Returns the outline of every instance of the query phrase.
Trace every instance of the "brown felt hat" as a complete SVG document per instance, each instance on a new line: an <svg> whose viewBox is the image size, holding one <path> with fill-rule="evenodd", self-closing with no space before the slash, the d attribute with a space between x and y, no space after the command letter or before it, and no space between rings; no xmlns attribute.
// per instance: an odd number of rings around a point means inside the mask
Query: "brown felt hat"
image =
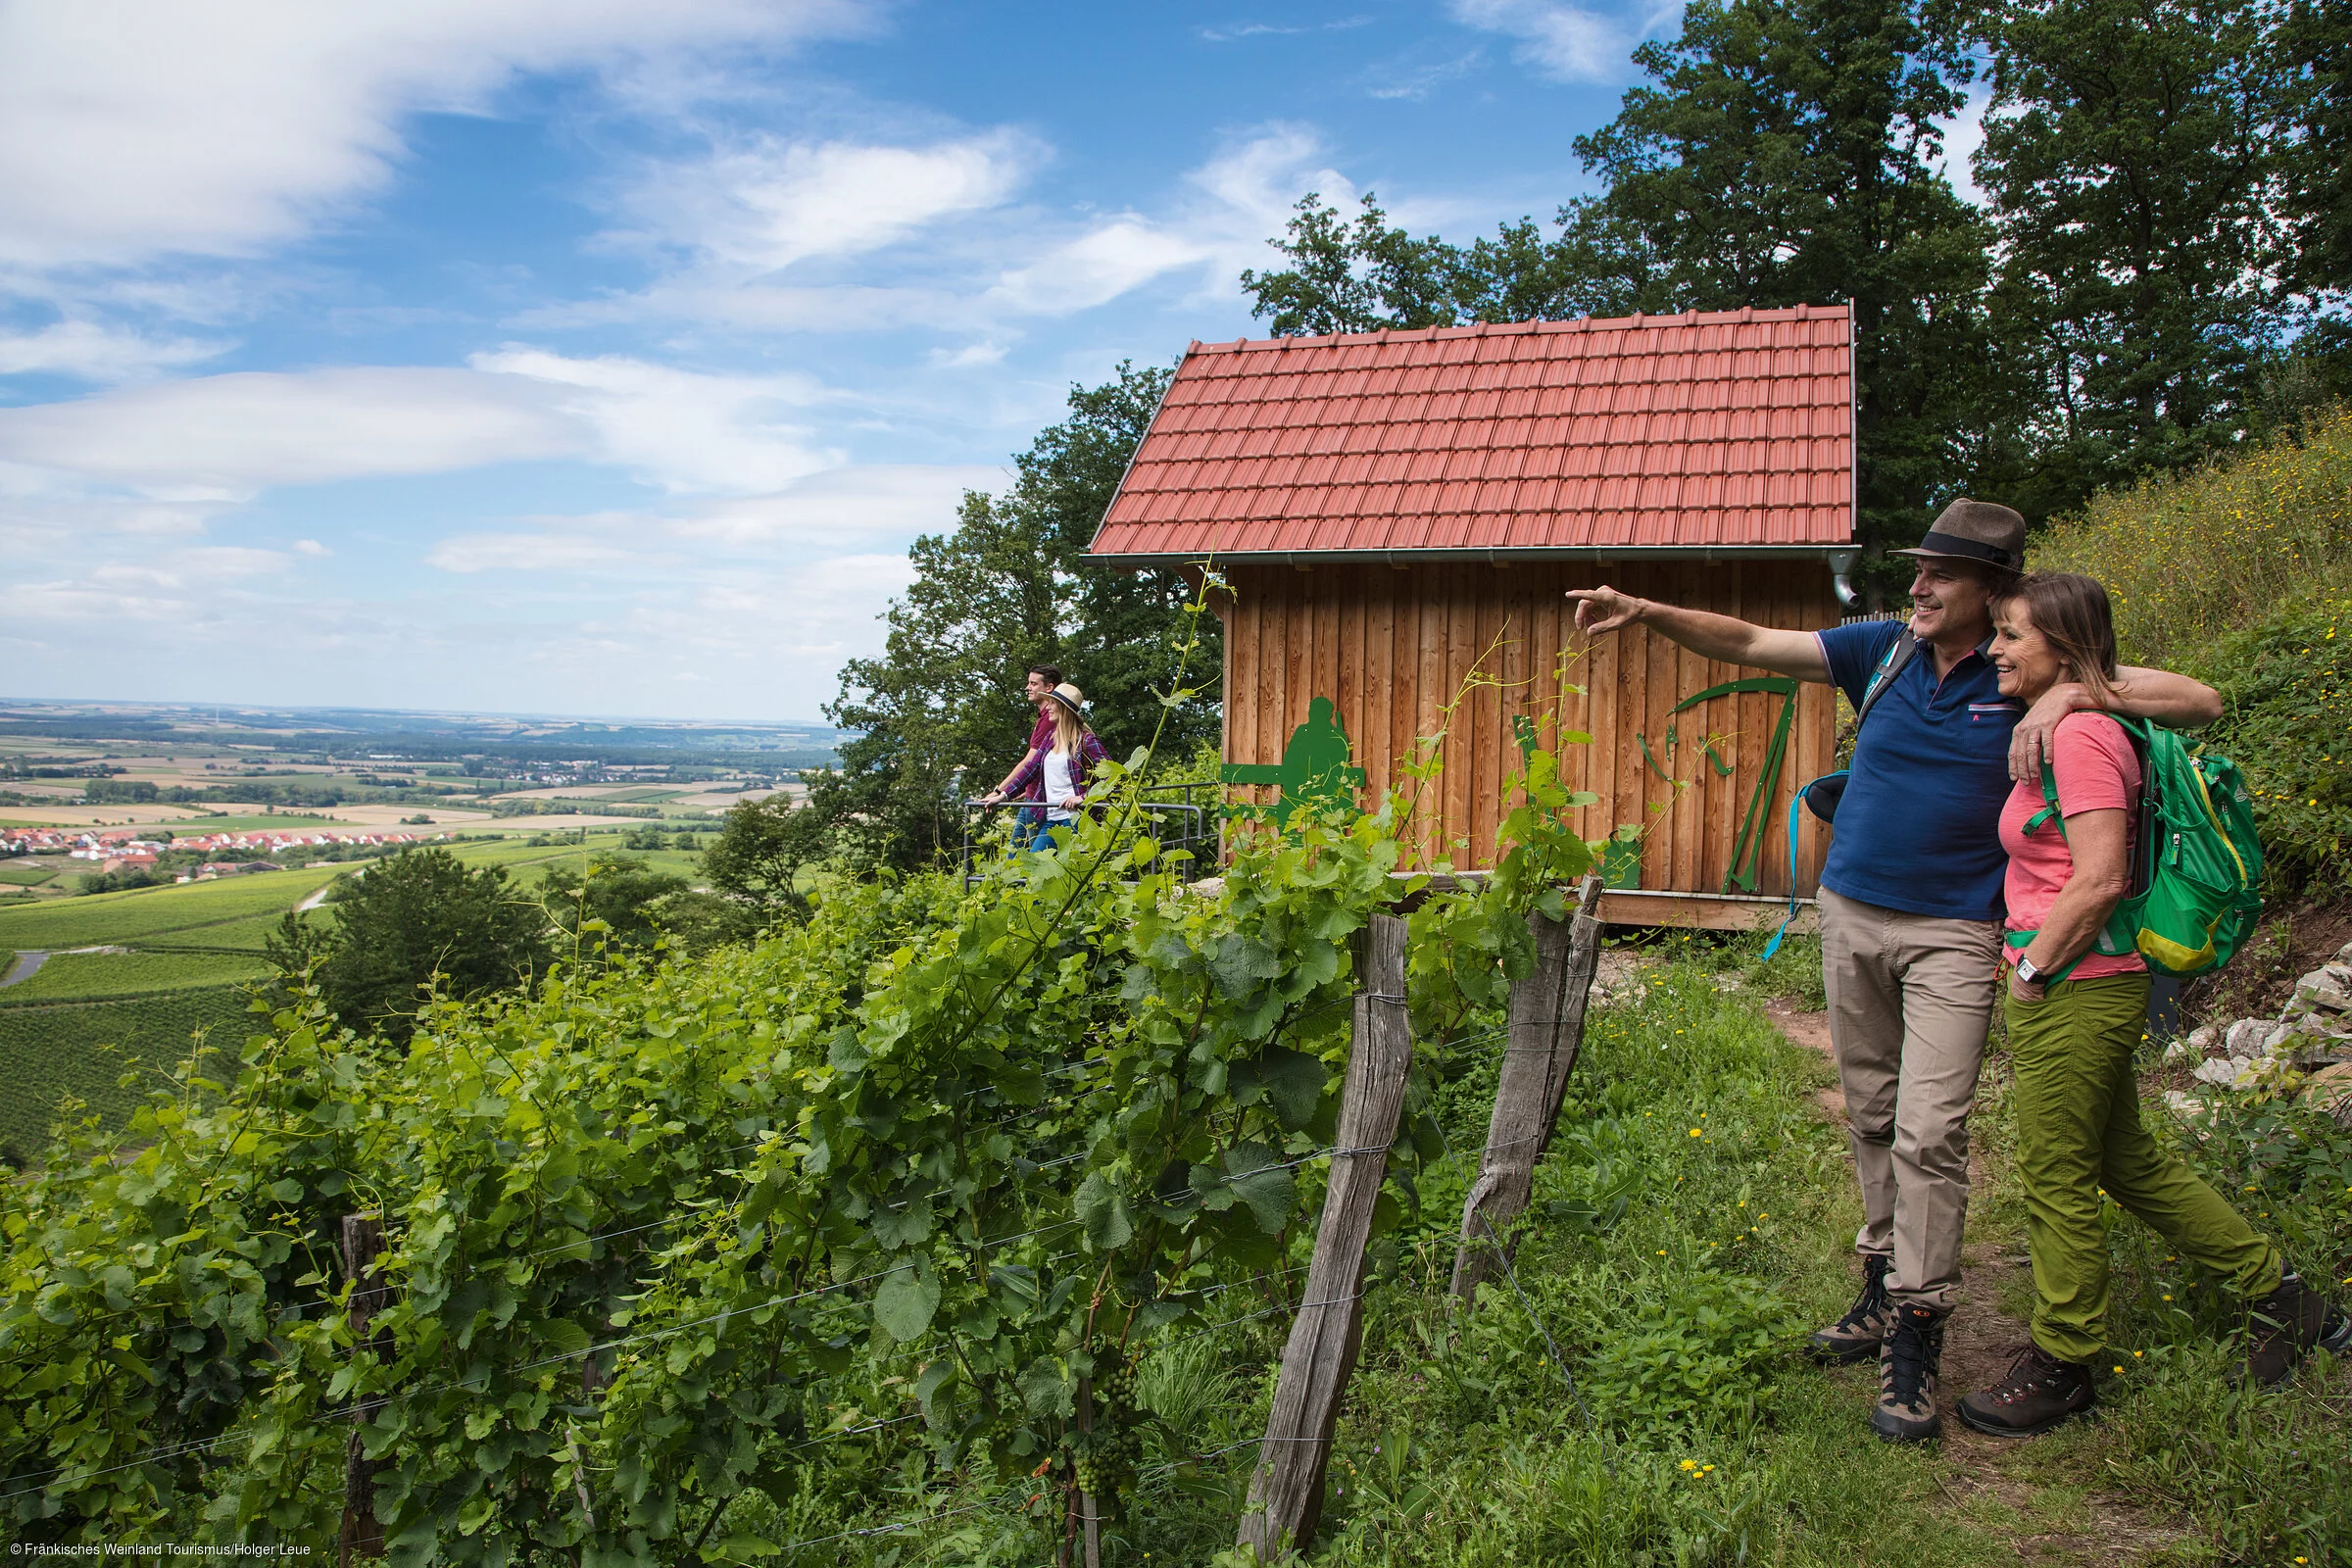
<svg viewBox="0 0 2352 1568"><path fill-rule="evenodd" d="M1934 521L1919 548L1892 552L1899 555L1967 559L1982 562L2015 573L2023 570L2027 524L2020 514L2006 506L1963 498L1951 502Z"/></svg>

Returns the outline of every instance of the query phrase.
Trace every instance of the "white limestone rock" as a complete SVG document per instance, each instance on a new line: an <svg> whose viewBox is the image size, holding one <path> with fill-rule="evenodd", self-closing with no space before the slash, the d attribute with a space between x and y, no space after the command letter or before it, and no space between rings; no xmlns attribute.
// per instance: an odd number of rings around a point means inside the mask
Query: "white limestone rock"
<svg viewBox="0 0 2352 1568"><path fill-rule="evenodd" d="M2248 1018L2239 1020L2228 1026L2222 1041L2222 1047L2230 1057L2252 1057L2260 1053L2263 1041L2275 1025L2273 1020Z"/></svg>

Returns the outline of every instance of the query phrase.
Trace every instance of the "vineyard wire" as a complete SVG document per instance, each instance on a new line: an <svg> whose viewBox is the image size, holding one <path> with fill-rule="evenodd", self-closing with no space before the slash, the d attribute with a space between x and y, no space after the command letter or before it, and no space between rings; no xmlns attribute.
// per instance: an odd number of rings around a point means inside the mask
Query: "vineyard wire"
<svg viewBox="0 0 2352 1568"><path fill-rule="evenodd" d="M492 1368L465 1379L395 1392L371 1401L358 1401L333 1416L355 1420L400 1401L466 1389L502 1371L512 1376L595 1355L601 1351L663 1339L740 1314L758 1312L870 1282L914 1266L910 1261L872 1274L744 1306L732 1307L690 1321L592 1345L581 1349L504 1368ZM122 1464L84 1474L83 1481L241 1440L250 1434L232 1432L214 1439L153 1450ZM0 1502L43 1490L46 1483L76 1468L70 1464L39 1473L42 1484L0 1493ZM1082 1222L1070 1220L987 1244L994 1246L1073 1227ZM29 1472L1 1481L3 1486L33 1479Z"/></svg>
<svg viewBox="0 0 2352 1568"><path fill-rule="evenodd" d="M1510 1253L1502 1245L1483 1209L1473 1210L1502 1265L1506 1276L1523 1308L1537 1328L1554 1364L1558 1369L1590 1429L1597 1431L1598 1426L1547 1326L1518 1282ZM1441 1120L1433 1118L1448 1162L1462 1169ZM1604 1463L1613 1477L1615 1472L1613 1459L1604 1452ZM1511 1147L1519 1143L1537 1141L1533 1137L1492 1147Z"/></svg>
<svg viewBox="0 0 2352 1568"><path fill-rule="evenodd" d="M914 1265L909 1262L855 1279L745 1306L731 1307L688 1322L591 1345L579 1350L564 1352L510 1367L477 1373L462 1380L396 1392L373 1401L359 1401L337 1415L355 1419L401 1401L468 1388L502 1370L510 1377L590 1356L605 1350L657 1341L737 1315L761 1311L877 1280ZM1286 1162L1258 1167L1239 1175L1209 1178L1223 1185L1234 1185L1277 1170L1292 1169L1321 1157L1389 1152L1386 1147L1356 1149L1330 1148L1314 1151ZM221 1437L166 1450L155 1450L122 1464L86 1474L82 1479L89 1480L233 1441L243 1434L226 1434ZM1075 1227L1084 1222L1073 1219L1005 1237L982 1240L975 1249L961 1249L970 1256L979 1249L1001 1248L1011 1243ZM44 1489L40 1485L0 1494L1 1501ZM68 1464L42 1474L43 1483L75 1468ZM1291 1307L1276 1307L1250 1316L1262 1316ZM1299 1303L1298 1311L1311 1305L1328 1305L1332 1302ZM27 1480L30 1476L8 1477L9 1482ZM564 1246L583 1246L585 1240Z"/></svg>
<svg viewBox="0 0 2352 1568"><path fill-rule="evenodd" d="M1016 1486L997 1495L964 1507L891 1524L847 1531L828 1536L792 1543L776 1548L779 1555L797 1552L809 1546L840 1541L899 1533L938 1521L995 1508L1028 1491L1027 1486ZM732 1562L731 1568L755 1568L751 1563Z"/></svg>

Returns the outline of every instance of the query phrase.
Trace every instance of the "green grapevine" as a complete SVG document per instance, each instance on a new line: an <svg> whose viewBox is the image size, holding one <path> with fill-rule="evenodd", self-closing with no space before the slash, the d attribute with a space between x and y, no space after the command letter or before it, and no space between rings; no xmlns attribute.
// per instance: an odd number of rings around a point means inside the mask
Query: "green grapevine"
<svg viewBox="0 0 2352 1568"><path fill-rule="evenodd" d="M777 1522L882 1505L861 1473L1019 1485L1017 1505L1052 1515L1057 1479L1115 1508L1131 1493L1151 1417L1135 1394L1139 1356L1198 1312L1201 1289L1304 1261L1346 1057L1356 934L1402 896L1395 808L1242 834L1216 890L1136 828L1133 791L1116 767L1110 808L1049 854L1004 858L970 890L944 876L835 891L800 924L745 949L558 973L536 996L429 1010L406 1054L330 1030L317 1007L255 1016L241 1043L194 1061L117 1137L78 1130L0 1199L0 1520L25 1542L272 1542L333 1549L350 1433L376 1462L375 1500L397 1564L506 1562L517 1549L612 1563L745 1559L780 1544ZM1538 752L1521 779L1503 867L1485 889L1429 900L1413 916L1412 1004L1427 1033L1493 1000L1530 958L1522 914L1586 865L1551 759ZM360 1208L381 1215L389 1298L364 1346L347 1329L337 1226Z"/></svg>

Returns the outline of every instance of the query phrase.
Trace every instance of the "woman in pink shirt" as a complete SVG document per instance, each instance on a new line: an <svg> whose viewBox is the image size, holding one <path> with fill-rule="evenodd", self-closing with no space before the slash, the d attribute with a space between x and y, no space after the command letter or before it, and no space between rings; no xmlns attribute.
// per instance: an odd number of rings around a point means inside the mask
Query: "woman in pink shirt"
<svg viewBox="0 0 2352 1568"><path fill-rule="evenodd" d="M2249 1341L2242 1375L2276 1383L2315 1345L2337 1351L2352 1344L2352 1322L2285 1267L2281 1254L2142 1125L2133 1071L2151 984L2141 956L2101 935L2127 888L2142 765L2125 729L2104 712L2077 711L2059 725L2051 749L2059 814L2047 814L2040 782L2018 782L2000 814L1999 837L2010 858L2005 883L2010 977L2006 1006L2019 1169L2025 1191L2035 1299L2032 1337L2001 1383L1961 1399L1957 1412L1970 1427L2000 1437L2031 1437L2093 1406L2092 1364L2104 1354L2109 1278L2101 1191L2159 1232L2175 1254L2221 1277L2244 1298ZM2037 572L2008 584L1994 602L1992 659L2002 695L2030 704L2062 680L2080 682L2102 703L2117 679L2116 647L2107 594L2091 577Z"/></svg>

